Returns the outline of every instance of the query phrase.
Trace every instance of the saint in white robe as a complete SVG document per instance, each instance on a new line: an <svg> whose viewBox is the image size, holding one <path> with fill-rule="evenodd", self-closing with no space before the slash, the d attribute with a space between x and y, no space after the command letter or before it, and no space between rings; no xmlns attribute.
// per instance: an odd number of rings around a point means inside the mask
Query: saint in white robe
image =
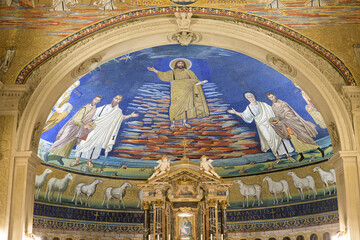
<svg viewBox="0 0 360 240"><path fill-rule="evenodd" d="M105 157L111 151L116 140L119 129L124 118L122 111L117 105L113 107L110 103L97 109L94 117L94 121L96 125L93 131L87 136L86 140L82 140L76 148L76 152L75 156L88 159L96 159L100 156L101 148L105 149Z"/></svg>
<svg viewBox="0 0 360 240"><path fill-rule="evenodd" d="M250 123L253 121L255 121L259 136L260 139L261 149L262 152L267 152L270 148L274 155L278 154L281 155L293 152L294 150L289 140L281 138L274 130L269 121L269 119L275 117L272 108L268 104L261 102L256 101L257 105L249 104L247 108L241 113L245 122Z"/></svg>

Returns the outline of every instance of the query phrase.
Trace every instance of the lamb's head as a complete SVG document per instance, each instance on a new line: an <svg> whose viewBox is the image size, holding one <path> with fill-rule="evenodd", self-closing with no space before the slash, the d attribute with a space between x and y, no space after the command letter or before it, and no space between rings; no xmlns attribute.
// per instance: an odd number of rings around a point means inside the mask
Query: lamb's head
<svg viewBox="0 0 360 240"><path fill-rule="evenodd" d="M287 175L292 177L297 175L294 173L296 172L288 172Z"/></svg>
<svg viewBox="0 0 360 240"><path fill-rule="evenodd" d="M53 172L52 170L47 168L48 169L45 169L44 173L49 174Z"/></svg>
<svg viewBox="0 0 360 240"><path fill-rule="evenodd" d="M73 178L71 174L69 172L65 177L66 179L73 180Z"/></svg>
<svg viewBox="0 0 360 240"><path fill-rule="evenodd" d="M263 180L263 182L271 180L271 177L269 176L265 176Z"/></svg>
<svg viewBox="0 0 360 240"><path fill-rule="evenodd" d="M313 171L314 172L318 172L320 168L319 166L318 166L314 168Z"/></svg>
<svg viewBox="0 0 360 240"><path fill-rule="evenodd" d="M130 182L126 182L123 184L125 187L129 187L132 188L133 187L131 183Z"/></svg>
<svg viewBox="0 0 360 240"><path fill-rule="evenodd" d="M97 179L94 181L96 185L97 184L103 183L103 180Z"/></svg>
<svg viewBox="0 0 360 240"><path fill-rule="evenodd" d="M235 180L234 183L240 185L240 186L244 184L243 183L242 180L238 179L239 180Z"/></svg>

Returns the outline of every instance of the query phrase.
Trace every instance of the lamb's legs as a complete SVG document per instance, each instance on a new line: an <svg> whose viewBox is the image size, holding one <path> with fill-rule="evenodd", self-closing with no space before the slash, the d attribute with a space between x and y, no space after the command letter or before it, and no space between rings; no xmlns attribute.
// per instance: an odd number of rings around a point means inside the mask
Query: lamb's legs
<svg viewBox="0 0 360 240"><path fill-rule="evenodd" d="M326 182L326 187L329 193L330 196L331 194L331 192L329 188L329 186Z"/></svg>

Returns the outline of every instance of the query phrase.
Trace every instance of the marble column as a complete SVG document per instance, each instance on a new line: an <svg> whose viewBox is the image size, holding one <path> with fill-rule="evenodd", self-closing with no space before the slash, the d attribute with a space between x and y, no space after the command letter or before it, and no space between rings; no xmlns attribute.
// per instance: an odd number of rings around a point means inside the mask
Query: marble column
<svg viewBox="0 0 360 240"><path fill-rule="evenodd" d="M227 200L223 200L218 203L220 203L221 213L221 228L220 233L223 237L223 239L221 240L226 240L228 239L227 228L227 212L226 210L228 205L228 201Z"/></svg>
<svg viewBox="0 0 360 240"><path fill-rule="evenodd" d="M164 201L160 200L156 200L154 203L156 213L154 214L156 215L155 222L155 239L158 240L162 240L164 235L163 230L163 216Z"/></svg>
<svg viewBox="0 0 360 240"><path fill-rule="evenodd" d="M217 200L211 199L210 199L206 202L208 203L209 219L209 239L215 240L216 238L216 227L217 229L216 222L216 215L215 211L216 211L215 207L217 203Z"/></svg>
<svg viewBox="0 0 360 240"><path fill-rule="evenodd" d="M144 225L143 240L148 240L150 235L150 210L151 202L147 201L143 201L142 204L142 205L144 209Z"/></svg>

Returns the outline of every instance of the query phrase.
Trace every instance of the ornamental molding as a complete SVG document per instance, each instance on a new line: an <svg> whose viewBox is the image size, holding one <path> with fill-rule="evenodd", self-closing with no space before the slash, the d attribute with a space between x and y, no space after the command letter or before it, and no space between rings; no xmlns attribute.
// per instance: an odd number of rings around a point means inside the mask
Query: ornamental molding
<svg viewBox="0 0 360 240"><path fill-rule="evenodd" d="M13 112L17 113L19 110L19 102L23 96L27 94L29 90L28 86L24 85L12 84L3 84L1 89L0 90L0 112Z"/></svg>
<svg viewBox="0 0 360 240"><path fill-rule="evenodd" d="M174 43L178 43L183 46L187 46L191 43L196 43L200 41L201 39L201 34L196 32L192 32L190 29L191 19L193 13L189 12L176 12L174 13L176 20L176 22L178 26L178 32L168 34L168 39L169 41Z"/></svg>

